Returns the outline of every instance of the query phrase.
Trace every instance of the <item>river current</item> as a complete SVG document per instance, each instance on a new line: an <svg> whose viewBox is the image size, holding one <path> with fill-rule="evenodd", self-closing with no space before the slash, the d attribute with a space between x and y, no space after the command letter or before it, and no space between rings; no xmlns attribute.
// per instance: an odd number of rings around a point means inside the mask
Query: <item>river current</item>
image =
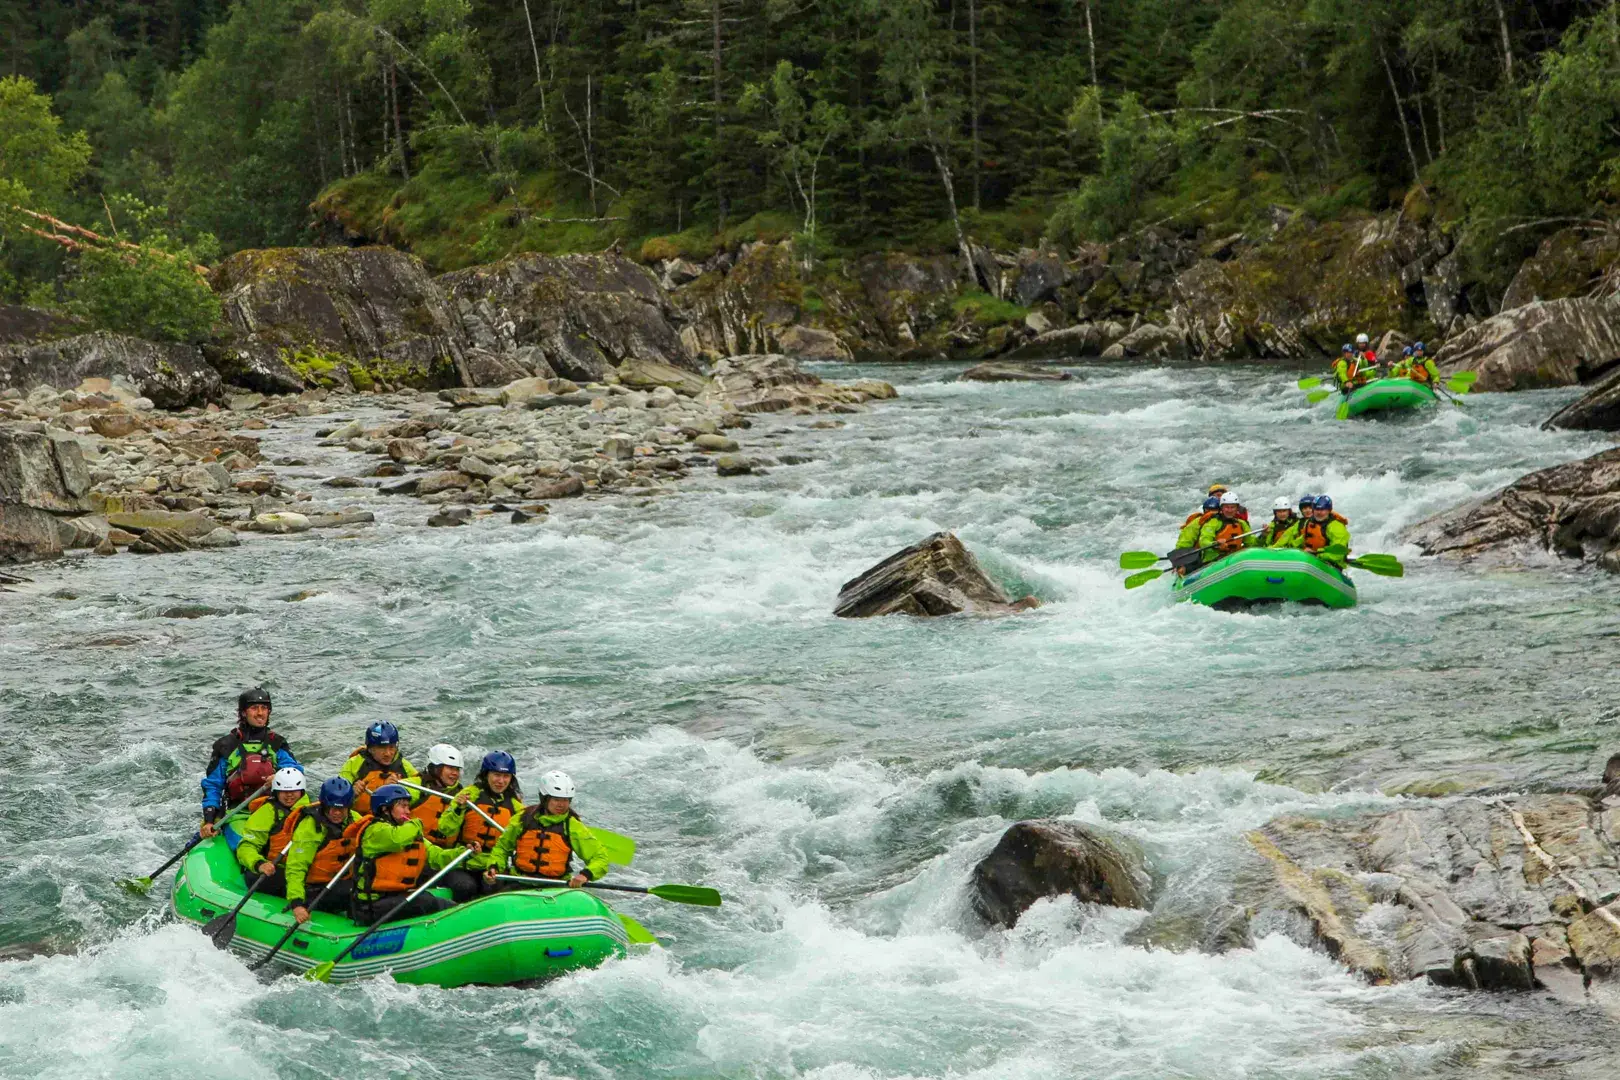
<svg viewBox="0 0 1620 1080"><path fill-rule="evenodd" d="M1281 813L1342 815L1425 794L1591 784L1620 742L1613 583L1567 564L1488 572L1421 558L1398 538L1407 525L1536 469L1603 449L1604 438L1538 429L1571 390L1497 395L1384 422L1335 422L1329 404L1310 409L1285 368L1088 366L1069 384L950 383L958 367L872 367L903 395L830 430L811 418L756 418L747 449L807 461L748 478L698 478L666 497L556 503L544 524L415 529L424 509L376 499L380 524L353 537L260 538L237 550L30 567L33 583L0 600L0 952L25 957L0 963L0 1077L542 1077L1085 1078L1613 1075L1620 1038L1609 1024L1534 995L1468 995L1424 986L1369 987L1280 927L1258 928L1256 947L1214 956L1128 944L1144 914L1042 901L1011 931L985 931L969 908L967 875L1012 820L1045 815L1109 824L1146 850L1162 907L1208 908L1227 896L1250 829ZM262 680L276 695L275 724L317 778L336 770L372 719L395 719L413 760L435 741L515 753L523 781L560 766L578 780L582 815L637 838L641 852L625 881L712 884L727 897L719 911L630 899L619 905L669 940L665 949L525 990L263 982L166 913L167 881L139 900L111 880L152 869L190 834L208 743L231 724L236 692ZM1404 580L1357 575L1358 608L1231 614L1173 603L1163 582L1126 593L1118 552L1162 549L1212 480L1231 483L1260 515L1275 496L1327 492L1350 519L1356 548L1406 558ZM895 549L952 529L1015 594L1033 590L1047 606L1009 619L837 621L829 615L839 585ZM266 446L285 452L309 444L273 430Z"/></svg>

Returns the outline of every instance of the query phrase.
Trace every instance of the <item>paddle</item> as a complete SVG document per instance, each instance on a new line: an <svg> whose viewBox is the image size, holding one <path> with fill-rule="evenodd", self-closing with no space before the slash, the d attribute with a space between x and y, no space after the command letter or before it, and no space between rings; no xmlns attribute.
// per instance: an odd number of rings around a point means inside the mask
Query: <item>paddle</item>
<svg viewBox="0 0 1620 1080"><path fill-rule="evenodd" d="M198 833L183 847L151 874L143 877L123 879L117 882L124 889L137 895L146 895L156 878L173 866L204 838ZM219 821L220 825L234 816L245 806L267 790L270 785L266 782L225 814Z"/></svg>
<svg viewBox="0 0 1620 1080"><path fill-rule="evenodd" d="M649 887L610 884L599 882L588 882L582 887L591 889L651 895L668 901L698 906L721 907L722 899L717 890L706 887L675 884L666 884ZM567 883L563 880L504 874L496 874L497 879L524 883L539 888L567 888Z"/></svg>
<svg viewBox="0 0 1620 1080"><path fill-rule="evenodd" d="M1307 402L1311 405L1315 405L1332 396L1333 391L1329 390L1316 390L1307 395Z"/></svg>
<svg viewBox="0 0 1620 1080"><path fill-rule="evenodd" d="M1364 570L1377 576L1404 577L1404 566L1393 556L1385 554L1370 554L1351 559L1346 559L1349 549L1342 545L1333 545L1313 554L1327 561L1342 561L1348 566Z"/></svg>
<svg viewBox="0 0 1620 1080"><path fill-rule="evenodd" d="M342 950L333 960L324 962L307 971L304 977L314 981L327 982L335 966L342 961L363 941L390 919L394 912L405 906L436 883L461 862L474 853L468 847L431 878L413 891L399 904L393 907Z"/></svg>
<svg viewBox="0 0 1620 1080"><path fill-rule="evenodd" d="M1321 385L1322 381L1321 377L1307 377L1299 379L1296 384L1299 390L1310 390Z"/></svg>
<svg viewBox="0 0 1620 1080"><path fill-rule="evenodd" d="M1119 562L1120 569L1137 569L1151 566L1161 561L1169 561L1173 570L1192 566L1201 561L1193 557L1218 545L1212 544L1197 548L1178 548L1165 555L1157 555L1148 551L1135 551L1120 553ZM1252 530L1233 539L1240 539L1257 535L1261 530ZM1133 574L1133 578L1141 576L1141 584L1154 578ZM1128 584L1127 588L1136 587Z"/></svg>
<svg viewBox="0 0 1620 1080"><path fill-rule="evenodd" d="M1347 397L1339 406L1336 412L1336 420L1347 420L1349 417L1349 401Z"/></svg>
<svg viewBox="0 0 1620 1080"><path fill-rule="evenodd" d="M1135 589L1164 575L1168 570L1156 568L1147 570L1128 576L1124 581L1124 587L1128 590Z"/></svg>
<svg viewBox="0 0 1620 1080"><path fill-rule="evenodd" d="M633 860L636 848L633 838L592 826L591 831L603 845L604 853L611 865L630 865ZM403 780L398 780L394 782L418 791L439 796L451 801L455 798L448 793ZM475 804L470 804L471 808L478 812L489 824L498 829L505 830L493 817Z"/></svg>
<svg viewBox="0 0 1620 1080"><path fill-rule="evenodd" d="M659 944L656 936L641 924L632 918L622 913L615 912L625 929L629 940L631 944Z"/></svg>
<svg viewBox="0 0 1620 1080"><path fill-rule="evenodd" d="M354 854L341 866L330 882L319 887L316 895L310 899L305 908L312 914L333 884L340 880L358 858L358 854ZM263 957L249 965L249 970L258 970L266 965L272 959L303 925L294 918L292 924L269 952Z"/></svg>
<svg viewBox="0 0 1620 1080"><path fill-rule="evenodd" d="M261 873L246 893L230 912L210 920L203 928L204 933L211 938L216 949L227 949L235 933L238 914L249 900L265 882L273 875L273 871L269 873ZM278 863L286 856L285 848L273 862Z"/></svg>

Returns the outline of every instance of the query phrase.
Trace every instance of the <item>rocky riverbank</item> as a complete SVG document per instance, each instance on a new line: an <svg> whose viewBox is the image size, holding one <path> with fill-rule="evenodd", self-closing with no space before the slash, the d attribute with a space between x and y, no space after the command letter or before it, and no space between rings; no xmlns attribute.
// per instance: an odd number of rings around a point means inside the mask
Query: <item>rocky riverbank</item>
<svg viewBox="0 0 1620 1080"><path fill-rule="evenodd" d="M730 357L709 378L655 364L631 365L597 383L527 377L498 388L337 393L319 387L292 395L235 394L218 403L167 413L122 380L90 379L71 389L0 390L0 562L51 558L73 549L151 554L236 545L242 532L285 533L369 525L375 512L344 498L375 492L423 503L426 525L461 525L477 514L499 510L518 523L545 513L548 500L586 496L657 494L700 468L729 477L778 464L744 447L754 417L766 413L849 413L895 395L892 386L873 380L835 385L803 372L785 356ZM278 438L293 424L306 429L331 458L313 467L295 439ZM267 440L294 451L269 458L262 447ZM310 427L310 419L328 416L332 423Z"/></svg>

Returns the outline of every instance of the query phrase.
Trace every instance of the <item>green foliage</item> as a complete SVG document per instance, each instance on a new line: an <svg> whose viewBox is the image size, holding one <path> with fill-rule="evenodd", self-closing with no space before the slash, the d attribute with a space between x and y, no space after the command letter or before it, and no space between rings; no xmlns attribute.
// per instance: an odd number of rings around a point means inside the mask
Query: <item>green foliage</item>
<svg viewBox="0 0 1620 1080"><path fill-rule="evenodd" d="M1099 168L1054 214L1051 225L1052 238L1067 242L1095 239L1110 240L1126 232L1139 218L1143 203L1158 181L1169 174L1174 163L1175 133L1165 122L1147 111L1133 94L1122 95L1112 113L1099 127L1094 118L1098 104L1093 95L1084 92L1071 111L1071 129L1080 139L1094 139Z"/></svg>
<svg viewBox="0 0 1620 1080"><path fill-rule="evenodd" d="M52 112L50 98L38 92L33 82L21 76L0 77L0 201L30 205L33 209L50 210L60 203L88 167L91 148L83 132L63 133L61 120Z"/></svg>
<svg viewBox="0 0 1620 1080"><path fill-rule="evenodd" d="M960 293L953 302L952 309L956 315L969 317L979 325L987 328L996 325L1020 322L1029 314L1029 309L1008 301L1002 300L981 291L971 290Z"/></svg>

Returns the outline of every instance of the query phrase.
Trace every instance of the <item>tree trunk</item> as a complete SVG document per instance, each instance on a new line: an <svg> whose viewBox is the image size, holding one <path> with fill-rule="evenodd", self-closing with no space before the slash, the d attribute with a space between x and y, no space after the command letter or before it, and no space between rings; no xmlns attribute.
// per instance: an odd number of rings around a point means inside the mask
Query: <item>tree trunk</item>
<svg viewBox="0 0 1620 1080"><path fill-rule="evenodd" d="M969 19L970 101L973 198L973 206L975 210L981 209L981 165L980 118L978 80L977 5L977 0L969 0Z"/></svg>
<svg viewBox="0 0 1620 1080"><path fill-rule="evenodd" d="M1427 190L1421 178L1420 167L1413 145L1404 107L1387 53L1380 41L1378 50L1394 97L1405 145L1414 174L1414 180L1427 195Z"/></svg>
<svg viewBox="0 0 1620 1080"><path fill-rule="evenodd" d="M547 129L545 84L528 0L523 0L523 6L528 34L535 67L536 85L540 94L540 123L543 131Z"/></svg>
<svg viewBox="0 0 1620 1080"><path fill-rule="evenodd" d="M395 137L398 147L402 177L407 183L411 179L408 155L408 146L403 129L402 117L397 88L396 66L391 57L388 67L388 81L389 95L393 117Z"/></svg>
<svg viewBox="0 0 1620 1080"><path fill-rule="evenodd" d="M1504 64L1506 81L1511 86L1514 82L1514 59L1508 25L1502 0L1495 0L1495 4L1504 54Z"/></svg>
<svg viewBox="0 0 1620 1080"><path fill-rule="evenodd" d="M1093 88L1098 91L1097 97L1098 123L1102 124L1102 111L1095 42L1093 25L1091 0L1085 0L1085 13L1091 80Z"/></svg>
<svg viewBox="0 0 1620 1080"><path fill-rule="evenodd" d="M725 228L728 207L726 194L721 173L723 138L722 54L723 48L721 10L721 0L710 0L711 27L712 33L711 69L714 140L713 160L715 185L719 214L719 229Z"/></svg>

